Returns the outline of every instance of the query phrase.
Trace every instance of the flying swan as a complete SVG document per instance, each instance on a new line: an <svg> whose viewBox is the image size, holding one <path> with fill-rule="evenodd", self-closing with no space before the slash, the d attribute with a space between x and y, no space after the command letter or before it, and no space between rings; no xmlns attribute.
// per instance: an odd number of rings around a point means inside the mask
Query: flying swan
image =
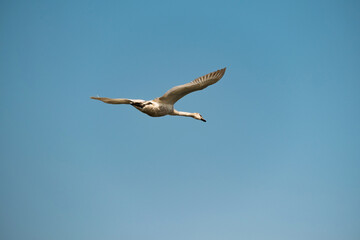
<svg viewBox="0 0 360 240"><path fill-rule="evenodd" d="M190 93L201 90L219 81L223 76L225 72L226 68L224 68L205 75L196 79L191 82L182 85L176 86L167 91L163 96L150 101L135 99L129 99L119 98L115 99L103 97L91 97L91 99L99 100L105 103L112 104L129 104L131 105L140 111L152 117L159 117L167 115L183 116L192 118L206 122L206 120L198 113L193 113L178 111L174 109L174 104L180 99Z"/></svg>

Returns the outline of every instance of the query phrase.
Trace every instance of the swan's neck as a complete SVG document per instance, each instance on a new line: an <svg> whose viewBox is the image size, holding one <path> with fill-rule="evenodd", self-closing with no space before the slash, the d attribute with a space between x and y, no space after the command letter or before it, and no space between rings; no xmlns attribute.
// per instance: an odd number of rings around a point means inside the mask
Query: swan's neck
<svg viewBox="0 0 360 240"><path fill-rule="evenodd" d="M191 113L187 112L178 111L174 109L172 114L171 115L183 116L187 117L191 117L195 118L195 113Z"/></svg>

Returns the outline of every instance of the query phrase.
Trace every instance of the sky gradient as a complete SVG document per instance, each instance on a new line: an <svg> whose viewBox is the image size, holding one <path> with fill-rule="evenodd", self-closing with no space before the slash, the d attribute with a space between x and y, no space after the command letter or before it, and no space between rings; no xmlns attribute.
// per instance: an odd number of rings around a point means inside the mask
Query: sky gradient
<svg viewBox="0 0 360 240"><path fill-rule="evenodd" d="M0 1L0 142L0 239L13 240L115 239L148 240L216 240L220 239L279 240L360 239L360 1L127 1L5 1ZM228 70L222 80L203 91L190 94L175 105L177 110L201 113L207 123L188 118L171 116L152 118L129 106L108 105L88 98L94 96L152 99L160 96L173 86L185 83L225 66Z"/></svg>

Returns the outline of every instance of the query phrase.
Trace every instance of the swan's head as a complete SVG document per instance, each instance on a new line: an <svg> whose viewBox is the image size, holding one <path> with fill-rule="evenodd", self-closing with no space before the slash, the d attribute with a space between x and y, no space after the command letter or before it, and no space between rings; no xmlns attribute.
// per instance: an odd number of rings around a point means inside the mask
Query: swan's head
<svg viewBox="0 0 360 240"><path fill-rule="evenodd" d="M194 113L194 116L193 117L198 120L200 120L204 122L206 122L206 120L198 113Z"/></svg>

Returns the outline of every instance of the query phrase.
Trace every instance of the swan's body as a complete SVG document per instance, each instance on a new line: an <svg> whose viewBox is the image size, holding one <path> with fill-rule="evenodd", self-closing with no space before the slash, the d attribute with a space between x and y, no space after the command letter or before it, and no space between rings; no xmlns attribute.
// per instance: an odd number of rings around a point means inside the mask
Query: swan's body
<svg viewBox="0 0 360 240"><path fill-rule="evenodd" d="M174 104L180 99L186 95L192 92L204 89L208 86L213 84L220 80L223 76L225 72L226 68L224 68L217 71L208 74L196 79L189 83L182 85L176 86L167 91L163 96L149 101L137 99L115 99L100 97L90 97L93 99L102 101L106 103L113 104L129 104L133 106L140 111L150 116L155 117L159 117L167 115L172 115L192 117L199 120L206 122L199 113L194 113L184 112L178 111L174 109Z"/></svg>

